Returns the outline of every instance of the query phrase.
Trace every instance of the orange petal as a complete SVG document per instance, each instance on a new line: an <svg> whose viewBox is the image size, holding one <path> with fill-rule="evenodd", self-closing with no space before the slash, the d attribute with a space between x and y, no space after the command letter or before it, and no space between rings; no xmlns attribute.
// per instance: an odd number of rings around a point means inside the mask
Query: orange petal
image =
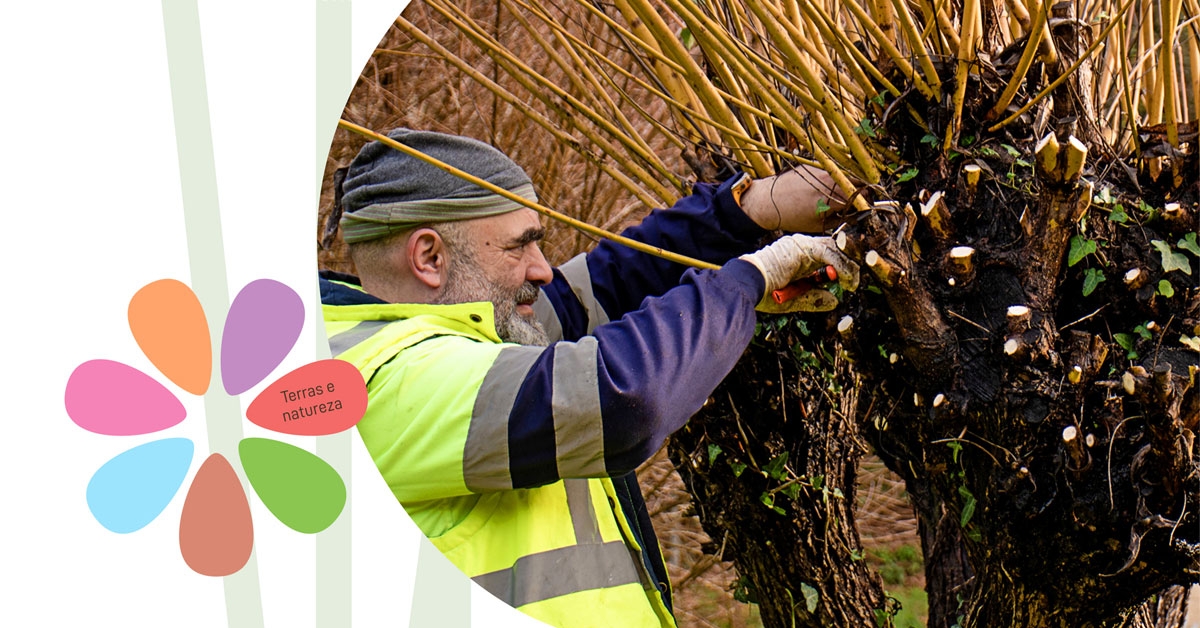
<svg viewBox="0 0 1200 628"><path fill-rule="evenodd" d="M129 324L135 339L143 352L159 370L174 383L192 394L201 395L205 393L211 380L212 354L209 330L201 304L191 289L181 282L171 279L163 279L146 285L132 297L128 311Z"/></svg>
<svg viewBox="0 0 1200 628"><path fill-rule="evenodd" d="M197 473L183 505L180 526L180 548L185 562L197 573L210 576L227 576L240 570L248 561L253 545L253 530L248 500L235 471L222 455L214 453L207 458Z"/></svg>

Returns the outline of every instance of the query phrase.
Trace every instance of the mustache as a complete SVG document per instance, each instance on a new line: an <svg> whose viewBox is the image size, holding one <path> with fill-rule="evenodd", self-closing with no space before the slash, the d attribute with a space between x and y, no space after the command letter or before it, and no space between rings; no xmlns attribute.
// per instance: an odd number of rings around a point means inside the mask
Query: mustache
<svg viewBox="0 0 1200 628"><path fill-rule="evenodd" d="M535 285L529 282L525 282L518 290L515 296L515 300L519 303L532 303L539 297L540 289Z"/></svg>

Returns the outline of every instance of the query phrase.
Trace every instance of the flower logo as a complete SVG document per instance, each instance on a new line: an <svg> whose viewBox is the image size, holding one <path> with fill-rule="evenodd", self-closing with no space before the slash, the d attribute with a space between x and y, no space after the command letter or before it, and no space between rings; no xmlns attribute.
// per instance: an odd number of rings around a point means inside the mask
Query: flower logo
<svg viewBox="0 0 1200 628"><path fill-rule="evenodd" d="M194 443L188 438L163 438L134 447L105 462L93 475L85 492L89 509L100 524L114 533L131 533L149 524L166 508L185 481L194 455ZM199 300L188 285L166 278L144 286L131 299L128 312L129 326L139 347L160 373L181 389L196 396L209 393L213 363L208 323ZM346 488L338 472L314 454L284 442L265 438L242 438L237 454L251 487L272 514L291 529L310 534L324 530L338 518L346 501ZM203 575L224 576L237 572L247 563L253 546L253 529L247 497L235 469L221 453L212 453L201 465L187 491L181 514L179 539L182 556L190 568ZM182 403L167 387L138 369L115 361L99 359L81 363L69 377L64 398L68 415L78 426L95 433L120 436L153 434L181 423L187 414ZM282 362L300 335L304 318L304 303L294 291L280 282L262 278L245 286L232 302L222 330L220 380L226 394L236 397L261 382ZM353 427L365 412L367 399L364 381L355 366L340 360L321 360L297 368L263 389L247 409L246 417L261 428L292 435L328 435Z"/></svg>

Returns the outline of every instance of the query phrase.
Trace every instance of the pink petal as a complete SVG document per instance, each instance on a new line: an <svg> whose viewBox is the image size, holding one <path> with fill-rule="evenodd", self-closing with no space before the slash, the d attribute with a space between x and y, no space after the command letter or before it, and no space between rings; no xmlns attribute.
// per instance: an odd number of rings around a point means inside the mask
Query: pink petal
<svg viewBox="0 0 1200 628"><path fill-rule="evenodd" d="M181 402L166 387L139 370L119 362L107 360L91 360L78 366L70 376L66 386L65 401L67 413L74 422L88 431L109 435L137 435L155 432L174 426L185 418L186 412Z"/></svg>

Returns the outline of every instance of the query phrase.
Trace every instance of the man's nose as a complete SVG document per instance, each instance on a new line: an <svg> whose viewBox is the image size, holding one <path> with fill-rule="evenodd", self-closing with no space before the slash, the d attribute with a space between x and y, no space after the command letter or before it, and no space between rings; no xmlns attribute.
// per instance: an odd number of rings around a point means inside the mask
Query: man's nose
<svg viewBox="0 0 1200 628"><path fill-rule="evenodd" d="M534 259L527 269L526 274L526 280L539 286L547 284L553 279L553 273L539 246L534 246L533 251Z"/></svg>

